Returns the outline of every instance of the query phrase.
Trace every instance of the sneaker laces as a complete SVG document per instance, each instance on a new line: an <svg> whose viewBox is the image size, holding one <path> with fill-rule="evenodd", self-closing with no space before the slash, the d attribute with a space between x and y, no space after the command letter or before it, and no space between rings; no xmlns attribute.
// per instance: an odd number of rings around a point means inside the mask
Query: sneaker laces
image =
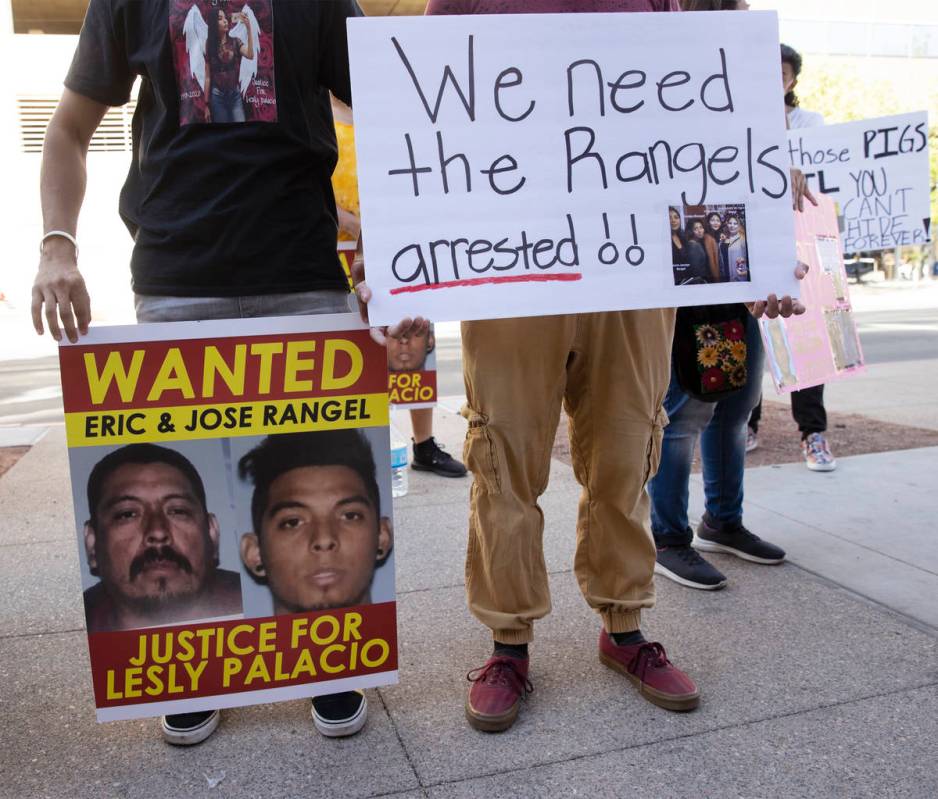
<svg viewBox="0 0 938 799"><path fill-rule="evenodd" d="M493 657L484 666L467 672L467 680L471 682L478 682L494 686L499 685L510 689L524 698L535 690L529 679L521 674L515 661L509 658L499 657Z"/></svg>
<svg viewBox="0 0 938 799"><path fill-rule="evenodd" d="M693 546L685 546L669 547L670 551L674 552L683 562L690 566L696 566L707 563L704 559Z"/></svg>
<svg viewBox="0 0 938 799"><path fill-rule="evenodd" d="M806 447L809 453L817 460L821 460L826 461L829 456L824 439L819 435L815 434L806 438Z"/></svg>
<svg viewBox="0 0 938 799"><path fill-rule="evenodd" d="M640 646L636 655L632 672L636 676L643 682L648 668L662 668L670 665L670 661L667 657L666 652L662 644L658 642L646 642ZM640 670L641 673L635 673Z"/></svg>

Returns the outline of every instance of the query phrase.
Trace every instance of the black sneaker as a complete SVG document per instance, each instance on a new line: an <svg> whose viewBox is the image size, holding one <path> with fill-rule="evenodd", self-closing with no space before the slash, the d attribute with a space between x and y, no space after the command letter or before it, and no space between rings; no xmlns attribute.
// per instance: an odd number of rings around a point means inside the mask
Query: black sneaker
<svg viewBox="0 0 938 799"><path fill-rule="evenodd" d="M438 475L446 477L464 477L467 473L467 469L463 464L455 459L430 437L425 441L413 444L413 456L411 464L412 468L419 471L430 471Z"/></svg>
<svg viewBox="0 0 938 799"><path fill-rule="evenodd" d="M161 728L164 738L168 743L178 746L186 746L198 744L207 739L217 728L220 718L220 710L207 711L168 715L161 717Z"/></svg>
<svg viewBox="0 0 938 799"><path fill-rule="evenodd" d="M785 558L785 551L779 547L764 541L744 527L740 522L735 525L719 524L715 526L711 519L705 514L698 527L694 546L702 551L728 553L752 562L771 565L781 563Z"/></svg>
<svg viewBox="0 0 938 799"><path fill-rule="evenodd" d="M311 712L315 728L324 736L332 738L345 737L353 735L361 730L367 720L367 701L363 691L349 691L333 694L313 697Z"/></svg>
<svg viewBox="0 0 938 799"><path fill-rule="evenodd" d="M658 547L654 572L684 586L704 590L716 590L724 588L728 580L721 572L708 562L690 545Z"/></svg>

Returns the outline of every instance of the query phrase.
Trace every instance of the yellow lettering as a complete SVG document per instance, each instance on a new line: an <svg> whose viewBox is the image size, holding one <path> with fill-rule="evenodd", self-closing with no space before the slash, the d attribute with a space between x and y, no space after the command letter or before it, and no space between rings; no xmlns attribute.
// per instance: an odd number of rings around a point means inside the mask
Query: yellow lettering
<svg viewBox="0 0 938 799"><path fill-rule="evenodd" d="M89 390L93 404L98 405L104 401L112 382L116 381L120 397L123 402L128 403L133 400L139 375L144 361L144 350L135 350L132 355L129 369L126 369L120 352L109 352L102 371L99 375L95 353L84 353L84 360Z"/></svg>
<svg viewBox="0 0 938 799"><path fill-rule="evenodd" d="M356 612L350 612L345 614L344 619L344 624L343 641L348 641L353 639L360 640L361 636L359 629L363 619L360 613Z"/></svg>
<svg viewBox="0 0 938 799"><path fill-rule="evenodd" d="M194 631L190 630L183 630L177 634L177 642L179 649L177 656L178 660L184 662L193 659L195 652L192 642Z"/></svg>
<svg viewBox="0 0 938 799"><path fill-rule="evenodd" d="M276 633L277 623L274 621L262 623L259 627L259 640L257 648L259 652L270 652L275 650L276 646Z"/></svg>
<svg viewBox="0 0 938 799"><path fill-rule="evenodd" d="M223 664L223 687L230 687L232 677L238 674L242 669L241 661L237 658L233 658L229 657L224 659Z"/></svg>
<svg viewBox="0 0 938 799"><path fill-rule="evenodd" d="M215 388L215 376L219 376L233 395L238 396L243 394L245 381L247 348L247 344L239 344L235 346L234 364L233 368L226 362L216 346L208 346L205 351L204 358L202 394L204 398L214 398Z"/></svg>
<svg viewBox="0 0 938 799"><path fill-rule="evenodd" d="M362 665L369 668L373 668L382 665L387 659L389 655L389 645L384 639L372 639L365 644L361 650L361 659ZM377 657L369 657L369 652L376 645L380 651Z"/></svg>
<svg viewBox="0 0 938 799"><path fill-rule="evenodd" d="M322 387L325 390L345 389L355 384L362 375L364 359L361 351L353 342L342 339L330 339L326 341L323 366ZM351 367L347 374L340 377L335 375L335 367L336 353L341 351L348 354L351 359Z"/></svg>
<svg viewBox="0 0 938 799"><path fill-rule="evenodd" d="M162 667L157 665L152 665L147 670L147 678L149 682L148 686L144 689L146 694L150 696L156 696L163 692L163 683L161 679Z"/></svg>
<svg viewBox="0 0 938 799"><path fill-rule="evenodd" d="M237 636L243 633L252 633L253 627L247 624L241 624L231 629L228 634L227 645L229 651L236 655L247 655L253 652L253 647L249 645L245 646L239 645L236 640Z"/></svg>
<svg viewBox="0 0 938 799"><path fill-rule="evenodd" d="M147 648L147 635L140 635L138 638L139 650L136 656L129 658L128 662L135 666L142 666L146 660Z"/></svg>
<svg viewBox="0 0 938 799"><path fill-rule="evenodd" d="M331 674L340 673L346 669L345 664L341 663L334 666L328 662L328 657L334 652L342 653L345 649L344 645L334 644L325 648L322 652L320 658L320 663L323 671Z"/></svg>
<svg viewBox="0 0 938 799"><path fill-rule="evenodd" d="M257 679L261 679L265 683L270 683L270 674L262 655L256 655L253 660L252 664L244 680L244 685L248 685Z"/></svg>
<svg viewBox="0 0 938 799"><path fill-rule="evenodd" d="M269 343L255 343L251 345L251 355L256 355L260 357L260 361L258 383L258 392L261 394L266 394L270 392L273 355L280 354L283 350L283 346L282 342L271 342Z"/></svg>
<svg viewBox="0 0 938 799"><path fill-rule="evenodd" d="M313 677L317 677L317 672L311 655L308 649L302 649L291 674L291 679L295 679L299 676L304 674Z"/></svg>
<svg viewBox="0 0 938 799"><path fill-rule="evenodd" d="M140 697L142 693L140 686L142 682L142 667L138 667L125 670L124 675L124 689L125 697L130 698Z"/></svg>
<svg viewBox="0 0 938 799"><path fill-rule="evenodd" d="M115 684L115 670L107 670L106 693L108 700L114 700L123 698L123 694L116 689Z"/></svg>
<svg viewBox="0 0 938 799"><path fill-rule="evenodd" d="M317 618L314 622L310 632L311 639L316 645L323 646L331 643L338 637L340 630L340 626L336 617L329 615L325 615ZM332 629L325 635L321 635L319 631L322 625L329 625Z"/></svg>
<svg viewBox="0 0 938 799"><path fill-rule="evenodd" d="M284 392L307 392L313 390L313 380L301 380L297 378L297 373L314 369L315 358L301 358L301 354L314 352L316 347L316 341L289 341L287 345L284 380Z"/></svg>
<svg viewBox="0 0 938 799"><path fill-rule="evenodd" d="M155 380L147 397L147 401L158 401L166 391L178 391L187 399L192 399L195 395L180 348L174 347L168 350Z"/></svg>
<svg viewBox="0 0 938 799"><path fill-rule="evenodd" d="M193 666L188 662L184 664L186 671L187 671L192 691L198 691L199 680L207 665L207 661L201 661L197 666Z"/></svg>
<svg viewBox="0 0 938 799"><path fill-rule="evenodd" d="M283 653L278 651L275 655L275 669L274 680L279 681L290 679L290 675L284 672L282 668L283 666Z"/></svg>
<svg viewBox="0 0 938 799"><path fill-rule="evenodd" d="M291 632L291 649L297 648L300 638L306 634L308 630L308 619L305 617L298 617L293 620Z"/></svg>
<svg viewBox="0 0 938 799"><path fill-rule="evenodd" d="M176 678L177 670L177 664L173 663L168 666L168 684L167 688L169 694L184 693L185 687L177 682Z"/></svg>

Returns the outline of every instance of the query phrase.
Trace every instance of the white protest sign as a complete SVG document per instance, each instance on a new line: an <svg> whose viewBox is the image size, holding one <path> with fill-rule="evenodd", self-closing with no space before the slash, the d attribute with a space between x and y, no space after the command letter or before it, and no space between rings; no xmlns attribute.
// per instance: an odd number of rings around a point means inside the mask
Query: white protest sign
<svg viewBox="0 0 938 799"><path fill-rule="evenodd" d="M689 305L758 299L772 292L796 295L795 256L776 14L770 12L711 12L404 17L349 20L349 33L366 272L374 295L369 307L372 324L387 324L418 313L439 321Z"/></svg>
<svg viewBox="0 0 938 799"><path fill-rule="evenodd" d="M914 113L826 126L789 131L789 150L792 164L805 172L811 187L829 195L837 202L844 218L843 243L845 253L891 249L898 246L925 244L930 238L930 200L927 113Z"/></svg>

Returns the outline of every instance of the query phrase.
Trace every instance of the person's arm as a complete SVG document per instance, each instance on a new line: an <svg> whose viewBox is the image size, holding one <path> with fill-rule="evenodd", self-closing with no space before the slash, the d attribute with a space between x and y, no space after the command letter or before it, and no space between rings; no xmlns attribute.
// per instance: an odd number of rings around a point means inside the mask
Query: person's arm
<svg viewBox="0 0 938 799"><path fill-rule="evenodd" d="M91 138L109 107L66 89L47 130L44 143L40 184L44 232L59 230L75 235L86 184L86 156ZM79 333L86 334L90 321L90 299L78 268L75 246L63 237L55 236L45 241L42 246L38 270L32 291L32 317L35 330L40 335L44 333L43 318L44 314L51 336L57 341L61 340L60 318L69 341L76 342Z"/></svg>
<svg viewBox="0 0 938 799"><path fill-rule="evenodd" d="M254 57L254 37L251 25L250 17L246 14L242 13L241 18L247 30L247 43L242 45L240 49L242 56L252 61Z"/></svg>
<svg viewBox="0 0 938 799"><path fill-rule="evenodd" d="M205 77L204 91L205 109L205 123L211 123L211 83L212 77L210 59L206 54L204 71Z"/></svg>
<svg viewBox="0 0 938 799"><path fill-rule="evenodd" d="M719 260L716 241L712 236L706 235L704 240L708 258L710 272L713 282L720 282L720 277Z"/></svg>

